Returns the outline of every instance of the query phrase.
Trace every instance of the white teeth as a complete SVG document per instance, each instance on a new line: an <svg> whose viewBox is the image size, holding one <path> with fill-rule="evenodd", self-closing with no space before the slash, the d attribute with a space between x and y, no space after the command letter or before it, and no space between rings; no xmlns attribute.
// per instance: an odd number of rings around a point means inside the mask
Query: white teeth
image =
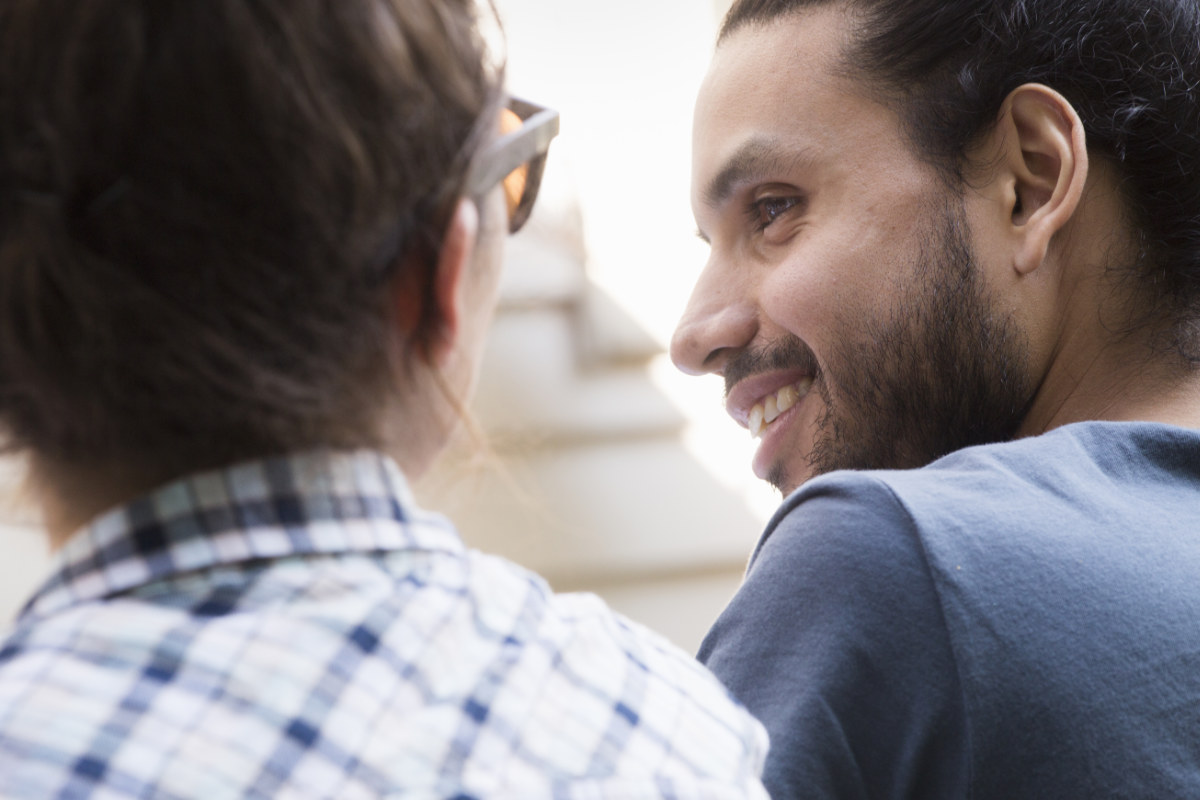
<svg viewBox="0 0 1200 800"><path fill-rule="evenodd" d="M779 415L780 411L776 396L768 396L764 402L764 412L763 417L765 423L772 423Z"/></svg>
<svg viewBox="0 0 1200 800"><path fill-rule="evenodd" d="M795 405L800 400L800 395L795 386L786 386L777 393L777 403L778 413L783 413Z"/></svg>
<svg viewBox="0 0 1200 800"><path fill-rule="evenodd" d="M783 387L775 393L765 398L750 410L747 426L753 438L759 438L767 426L783 413L796 405L809 391L812 385L812 378L804 378L795 384Z"/></svg>
<svg viewBox="0 0 1200 800"><path fill-rule="evenodd" d="M749 416L748 425L751 434L754 439L760 437L765 427L764 422L764 410L762 404L757 404L751 411Z"/></svg>

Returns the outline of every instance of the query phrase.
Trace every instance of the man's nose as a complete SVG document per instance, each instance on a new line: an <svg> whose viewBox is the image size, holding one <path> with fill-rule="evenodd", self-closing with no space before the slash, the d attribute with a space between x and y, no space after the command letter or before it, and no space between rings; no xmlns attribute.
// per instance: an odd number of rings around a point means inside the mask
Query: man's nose
<svg viewBox="0 0 1200 800"><path fill-rule="evenodd" d="M688 374L720 373L729 357L746 346L755 336L758 324L758 316L754 305L743 292L739 282L722 275L711 262L697 283L672 338L670 349L671 358L678 369Z"/></svg>

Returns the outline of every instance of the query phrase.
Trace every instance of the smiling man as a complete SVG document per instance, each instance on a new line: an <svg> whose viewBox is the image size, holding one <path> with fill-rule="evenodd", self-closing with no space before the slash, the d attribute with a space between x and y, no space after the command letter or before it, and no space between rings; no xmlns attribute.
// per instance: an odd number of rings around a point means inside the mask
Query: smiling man
<svg viewBox="0 0 1200 800"><path fill-rule="evenodd" d="M683 371L724 376L729 414L761 441L752 469L786 496L755 551L744 586L705 640L700 655L772 732L767 781L773 797L1200 797L1200 295L1200 7L1187 0L738 0L730 11L695 109L692 208L711 255L673 340L672 357Z"/></svg>

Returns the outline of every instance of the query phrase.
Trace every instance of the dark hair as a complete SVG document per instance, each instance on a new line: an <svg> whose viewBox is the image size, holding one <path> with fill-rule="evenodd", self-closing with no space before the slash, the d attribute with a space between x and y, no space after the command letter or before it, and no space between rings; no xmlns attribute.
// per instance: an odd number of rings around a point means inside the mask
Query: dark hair
<svg viewBox="0 0 1200 800"><path fill-rule="evenodd" d="M918 151L961 185L967 148L994 125L1005 97L1016 87L1033 81L1053 87L1070 101L1083 122L1090 152L1115 164L1130 220L1137 233L1138 260L1132 267L1147 320L1165 317L1172 325L1173 348L1193 362L1200 361L1200 338L1193 330L1200 311L1200 9L1196 0L843 0L855 19L854 40L844 55L846 64L894 102ZM721 39L745 25L758 24L832 0L737 0L724 21Z"/></svg>
<svg viewBox="0 0 1200 800"><path fill-rule="evenodd" d="M414 271L413 291L425 292L431 257L472 156L500 102L502 78L479 34L472 0L40 0L0 5L0 421L8 447L66 464L99 466L114 458L163 472L176 472L305 446L352 447L376 444L379 405L396 389L398 358L383 332L389 312L381 286L397 266Z"/></svg>

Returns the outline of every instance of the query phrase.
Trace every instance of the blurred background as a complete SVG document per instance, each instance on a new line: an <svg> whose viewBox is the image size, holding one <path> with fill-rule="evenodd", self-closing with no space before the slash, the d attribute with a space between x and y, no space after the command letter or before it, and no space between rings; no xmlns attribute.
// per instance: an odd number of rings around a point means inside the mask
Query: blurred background
<svg viewBox="0 0 1200 800"><path fill-rule="evenodd" d="M747 557L779 498L751 474L752 441L724 415L719 379L680 376L665 356L666 343L707 254L697 237L688 202L692 105L729 0L495 0L503 25L510 91L561 111L561 134L552 146L538 206L527 227L509 242L502 295L472 412L486 434L486 447L464 437L416 489L423 504L453 517L468 544L512 559L543 574L558 591L595 591L617 609L692 650L739 585ZM21 498L19 463L0 464L4 502L0 573L0 624L7 623L50 566L34 516Z"/></svg>

